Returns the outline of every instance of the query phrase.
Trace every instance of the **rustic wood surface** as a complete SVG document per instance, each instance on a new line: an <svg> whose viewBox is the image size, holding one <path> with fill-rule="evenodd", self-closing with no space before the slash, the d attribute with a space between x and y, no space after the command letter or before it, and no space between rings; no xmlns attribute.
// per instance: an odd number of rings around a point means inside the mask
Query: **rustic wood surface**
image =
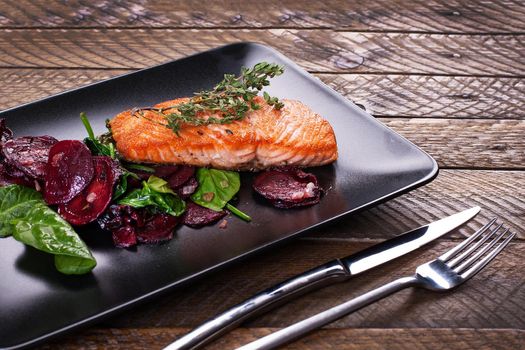
<svg viewBox="0 0 525 350"><path fill-rule="evenodd" d="M525 347L525 25L525 0L482 1L448 0L405 1L401 0L353 1L211 1L86 1L3 0L0 6L0 109L5 109L69 89L232 42L253 41L272 46L386 124L431 154L443 169L432 183L371 209L310 232L303 237L264 252L212 274L189 285L84 330L59 338L40 347L44 349L159 349L214 314L275 283L332 258L341 257L409 229L477 204L484 209L473 221L420 252L416 252L344 284L337 285L312 293L247 323L211 345L210 349L234 348L411 271L422 262L442 252L495 215L502 217L519 237L490 267L453 293L443 294L406 290L340 320L286 347L290 349L517 349Z"/></svg>

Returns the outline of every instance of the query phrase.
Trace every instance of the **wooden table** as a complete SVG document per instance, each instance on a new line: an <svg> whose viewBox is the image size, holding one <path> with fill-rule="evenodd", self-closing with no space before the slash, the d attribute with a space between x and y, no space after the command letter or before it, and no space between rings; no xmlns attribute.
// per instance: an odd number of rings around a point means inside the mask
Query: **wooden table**
<svg viewBox="0 0 525 350"><path fill-rule="evenodd" d="M88 329L58 339L42 348L151 349L160 348L211 316L266 287L329 259L344 256L404 231L477 204L484 208L474 221L431 246L346 283L315 292L248 323L211 345L212 349L233 348L414 270L415 266L451 246L495 215L500 216L519 237L488 269L455 292L444 294L407 290L372 305L288 346L292 349L484 349L525 347L525 84L525 4L524 0L487 2L459 0L389 1L229 1L48 1L4 0L0 5L0 108L6 108L133 70L174 59L231 42L254 41L275 47L333 88L427 151L438 161L442 172L431 184L335 224L323 227L301 238L210 275L182 290L175 291Z"/></svg>

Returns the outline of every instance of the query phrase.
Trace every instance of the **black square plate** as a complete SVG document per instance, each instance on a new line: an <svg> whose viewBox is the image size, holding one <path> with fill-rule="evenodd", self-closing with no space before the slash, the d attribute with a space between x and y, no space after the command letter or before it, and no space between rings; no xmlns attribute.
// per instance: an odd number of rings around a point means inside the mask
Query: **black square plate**
<svg viewBox="0 0 525 350"><path fill-rule="evenodd" d="M0 117L6 119L16 136L49 134L60 139L83 139L86 135L79 119L79 112L86 112L98 133L104 132L104 120L132 107L150 105L212 87L227 73L238 73L242 66L250 67L261 60L285 65L285 74L273 80L267 91L274 96L301 100L330 122L335 130L340 156L334 165L310 169L318 176L320 183L327 191L320 204L309 208L290 210L275 209L256 197L251 189L252 174L242 174L243 185L238 197L237 207L254 217L250 224L233 217L229 218L227 229L219 229L217 225L201 229L179 228L174 239L168 243L156 246L142 245L133 250L113 248L110 235L90 226L78 230L99 262L93 273L83 276L65 276L55 271L52 257L25 246L11 238L0 239L0 347L15 348L31 345L92 321L157 294L233 260L319 225L393 197L430 181L437 175L437 164L431 157L303 70L286 57L270 48L251 43L241 43L230 45L77 89L2 112Z"/></svg>

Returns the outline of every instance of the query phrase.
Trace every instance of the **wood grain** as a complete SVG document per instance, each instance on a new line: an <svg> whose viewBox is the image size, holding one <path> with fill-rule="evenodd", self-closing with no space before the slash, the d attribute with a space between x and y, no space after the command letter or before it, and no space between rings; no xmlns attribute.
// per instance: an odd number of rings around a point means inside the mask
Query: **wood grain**
<svg viewBox="0 0 525 350"><path fill-rule="evenodd" d="M422 290L407 289L373 304L333 323L328 327L333 329L354 328L502 328L525 329L525 306L522 302L525 297L525 282L521 277L525 262L522 257L525 252L525 243L513 243L479 274L466 284L449 293L438 293ZM222 271L216 272L184 289L174 291L147 304L103 322L102 326L111 328L194 327L227 308L241 302L255 293L326 261L345 256L369 246L374 242L323 239L315 241L307 240L298 240L247 259L241 264L236 264ZM266 314L249 321L244 327L282 327L347 300L399 277L412 274L418 265L434 258L458 243L442 240L354 278L348 282L327 287L298 298Z"/></svg>
<svg viewBox="0 0 525 350"><path fill-rule="evenodd" d="M325 83L375 116L399 117L462 118L525 119L525 84L523 78L436 76L345 74L315 74ZM0 69L3 82L0 86L0 109L4 109L88 84L132 71L130 70L32 69Z"/></svg>
<svg viewBox="0 0 525 350"><path fill-rule="evenodd" d="M478 349L482 350L519 349L525 340L525 331L508 329L445 329L427 328L405 329L350 329L341 330L323 329L282 348L285 349L322 349L355 350L359 349L376 350L384 349L401 350L411 349L422 350L447 350L454 349L463 350ZM41 350L58 348L66 350L75 349L103 349L108 350L127 349L131 350L140 349L161 349L175 339L190 331L190 328L142 328L106 329L94 328L75 335L65 337L49 344L36 348ZM277 328L241 328L233 331L206 348L210 350L232 349L278 330Z"/></svg>
<svg viewBox="0 0 525 350"><path fill-rule="evenodd" d="M352 101L364 107L366 111L375 116L394 116L448 118L481 118L504 119L525 119L525 84L523 79L519 78L438 76L342 74L317 74L320 79Z"/></svg>
<svg viewBox="0 0 525 350"><path fill-rule="evenodd" d="M378 118L386 125L406 137L434 157L441 167L454 168L505 168L524 169L525 163L525 144L522 139L525 134L525 120L509 120L425 119L414 118L410 119L398 119Z"/></svg>
<svg viewBox="0 0 525 350"><path fill-rule="evenodd" d="M455 238L462 238L469 235L494 217L498 217L508 225L512 231L517 233L520 239L525 239L525 185L525 171L487 171L465 170L441 170L437 178L429 184L363 212L347 217L338 222L321 227L307 236L313 239L320 237L338 239L373 239L380 240L393 237L398 234L474 206L479 206L483 209L471 222L448 236Z"/></svg>
<svg viewBox="0 0 525 350"><path fill-rule="evenodd" d="M413 1L409 2L398 0L354 1L332 0L313 2L286 0L239 1L232 0L220 1L124 1L92 1L82 0L59 2L20 0L5 0L0 13L0 25L4 27L142 27L204 27L251 28L255 27L318 28L330 28L363 31L455 32L495 33L524 32L525 26L522 19L525 14L525 7L521 1L500 1L496 2L453 0Z"/></svg>
<svg viewBox="0 0 525 350"><path fill-rule="evenodd" d="M522 77L525 70L525 36L515 35L455 35L388 33L363 33L337 32L329 30L303 30L281 29L257 30L157 30L150 29L126 30L87 30L66 29L62 30L0 30L0 68L25 67L57 68L140 68L182 57L232 42L249 41L270 45L310 71L335 72L373 73L511 76Z"/></svg>

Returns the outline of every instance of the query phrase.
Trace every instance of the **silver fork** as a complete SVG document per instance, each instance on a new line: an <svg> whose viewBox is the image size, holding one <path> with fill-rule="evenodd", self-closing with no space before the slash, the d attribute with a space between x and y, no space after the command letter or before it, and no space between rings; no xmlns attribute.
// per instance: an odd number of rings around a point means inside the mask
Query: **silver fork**
<svg viewBox="0 0 525 350"><path fill-rule="evenodd" d="M475 233L464 241L436 259L421 265L417 267L415 275L401 278L393 281L353 299L308 318L239 348L236 350L272 349L296 339L310 332L389 295L408 287L418 287L436 291L445 291L453 289L469 279L479 272L505 248L516 234L509 232L508 228L502 230L503 223L491 229L496 221L495 217Z"/></svg>

